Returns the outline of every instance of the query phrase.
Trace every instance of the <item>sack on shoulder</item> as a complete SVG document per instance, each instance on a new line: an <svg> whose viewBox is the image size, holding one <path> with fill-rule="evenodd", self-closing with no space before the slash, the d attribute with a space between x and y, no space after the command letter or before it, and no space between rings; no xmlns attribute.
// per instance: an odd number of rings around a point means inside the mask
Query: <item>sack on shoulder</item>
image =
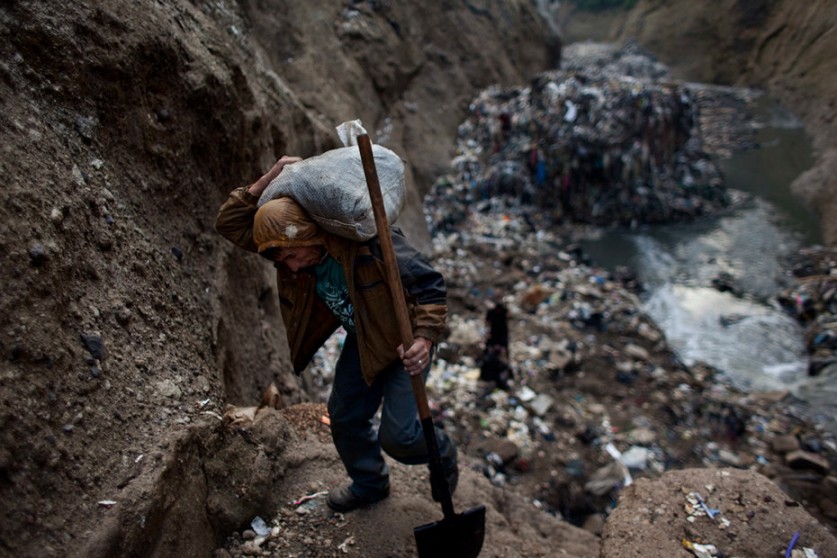
<svg viewBox="0 0 837 558"><path fill-rule="evenodd" d="M284 167L281 173L269 184L258 201L259 208L268 201L280 197L291 197L304 208L315 222L328 232L350 239L362 241L369 240L377 235L375 220L359 150L356 146L338 148ZM372 149L388 222L393 224L403 208L406 198L405 168L402 159L392 151L379 145L373 145Z"/></svg>

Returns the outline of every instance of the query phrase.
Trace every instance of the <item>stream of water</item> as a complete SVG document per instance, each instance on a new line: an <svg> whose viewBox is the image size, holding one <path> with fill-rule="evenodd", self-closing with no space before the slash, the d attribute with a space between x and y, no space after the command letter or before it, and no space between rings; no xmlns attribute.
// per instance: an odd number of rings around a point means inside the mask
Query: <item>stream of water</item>
<svg viewBox="0 0 837 558"><path fill-rule="evenodd" d="M790 281L783 259L800 248L820 241L818 219L791 195L789 184L812 164L811 147L799 123L782 107L765 97L760 100L758 114L767 125L758 132L759 147L718 162L730 188L749 194L751 199L719 216L684 225L653 227L630 232L610 231L583 245L595 264L611 269L623 264L635 270L645 287L644 310L661 326L672 348L687 365L702 361L720 370L736 386L749 392L788 389L801 398L809 379L802 327L776 305L774 298ZM739 295L722 292L712 286L712 280L725 273L730 275ZM815 407L809 410L815 417L827 412Z"/></svg>

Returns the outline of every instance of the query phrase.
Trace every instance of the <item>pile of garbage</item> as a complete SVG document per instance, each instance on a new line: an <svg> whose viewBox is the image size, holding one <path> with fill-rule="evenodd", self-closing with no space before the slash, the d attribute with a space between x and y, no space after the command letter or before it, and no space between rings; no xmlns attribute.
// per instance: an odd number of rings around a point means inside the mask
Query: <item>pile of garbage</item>
<svg viewBox="0 0 837 558"><path fill-rule="evenodd" d="M837 249L818 246L801 250L795 255L792 264L792 272L797 284L781 293L778 299L783 308L807 328L806 343L810 355L809 366L809 375L817 376L823 373L837 375Z"/></svg>
<svg viewBox="0 0 837 558"><path fill-rule="evenodd" d="M810 404L812 421L819 423L831 431L837 431L837 343L837 248L832 247L812 246L796 253L789 265L795 283L777 296L778 303L805 328L805 339L808 356L808 367L809 379L795 387L793 394Z"/></svg>
<svg viewBox="0 0 837 558"><path fill-rule="evenodd" d="M537 75L528 87L503 88L495 86L482 91L470 105L467 119L458 127L457 154L450 173L437 181L429 198L431 229L444 232L465 214L469 205L509 197L536 208L531 218L549 224L564 222L630 226L688 220L727 207L731 202L721 174L703 146L699 97L706 101L717 98L683 84L668 81L656 61L628 46L610 54L607 65L572 66Z"/></svg>
<svg viewBox="0 0 837 558"><path fill-rule="evenodd" d="M744 91L668 82L665 68L632 47L598 49L588 46L569 52L561 71L540 74L525 88L490 88L478 96L459 132L458 151L450 173L437 182L426 200L426 217L433 234L434 260L448 282L451 332L428 383L439 420L468 452L481 456L483 473L498 487L518 485L537 506L597 533L624 488L636 478L688 467L730 467L755 470L780 483L824 522L837 522L837 486L833 472L837 447L830 432L803 415L790 392L748 394L737 390L706 364L686 367L668 347L661 331L640 309L642 286L629 269L609 273L592 265L577 245L589 226L652 223L689 219L727 207L735 194L727 191L711 157L751 145L754 129L745 123L750 94ZM498 301L509 310L508 380L486 380L487 309ZM826 289L822 297L832 301L835 291ZM827 334L817 337L821 346L832 338Z"/></svg>
<svg viewBox="0 0 837 558"><path fill-rule="evenodd" d="M610 273L589 264L574 243L571 228L531 232L519 208L486 205L485 211L473 211L457 229L434 238L435 264L444 274L449 285L450 336L439 348L428 386L436 417L470 455L480 456L482 473L498 487L514 486L528 495L534 505L598 533L622 490L639 477L656 477L666 471L688 467L730 467L752 469L788 487L798 500L810 502L812 513L827 523L837 521L833 503L837 495L833 466L837 446L829 433L807 421L795 408L788 392L749 394L737 390L707 365L685 366L669 349L660 330L643 312L637 295L642 289L630 272ZM505 386L484 379L482 367L488 327L485 318L490 304L499 299L508 308L510 337L507 361L512 373Z"/></svg>

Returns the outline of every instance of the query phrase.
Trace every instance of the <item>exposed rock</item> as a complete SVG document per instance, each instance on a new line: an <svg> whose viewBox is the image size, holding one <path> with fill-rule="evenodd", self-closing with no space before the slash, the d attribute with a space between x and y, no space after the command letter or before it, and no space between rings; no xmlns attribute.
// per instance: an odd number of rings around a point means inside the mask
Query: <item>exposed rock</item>
<svg viewBox="0 0 837 558"><path fill-rule="evenodd" d="M828 473L830 468L828 461L822 456L809 452L801 450L796 450L785 455L785 461L791 468L798 469L810 469L822 473Z"/></svg>
<svg viewBox="0 0 837 558"><path fill-rule="evenodd" d="M771 443L773 451L780 454L786 454L799 449L799 443L795 435L783 435L775 437Z"/></svg>

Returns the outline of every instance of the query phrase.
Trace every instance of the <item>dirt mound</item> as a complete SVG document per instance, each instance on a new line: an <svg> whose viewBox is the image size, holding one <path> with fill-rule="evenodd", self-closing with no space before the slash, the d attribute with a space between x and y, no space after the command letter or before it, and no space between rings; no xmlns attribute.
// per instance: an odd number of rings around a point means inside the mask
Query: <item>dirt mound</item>
<svg viewBox="0 0 837 558"><path fill-rule="evenodd" d="M79 556L120 556L130 547L129 555L196 556L299 555L312 557L353 556L416 556L413 528L442 519L441 508L430 499L429 475L426 466L409 467L390 461L393 492L388 499L370 508L345 515L333 512L325 505L325 490L348 481L322 419L326 406L301 403L281 410L262 410L251 423L230 426L211 419L181 432L178 447L172 449L173 459L150 455L155 467L144 476L154 480L142 486L136 483L103 511L103 524L79 552ZM488 508L484 556L553 556L556 547L575 557L598 556L598 538L528 505L516 492L496 489L464 458L460 486L455 496L455 508L459 513L481 503ZM261 518L265 531L260 537L252 528Z"/></svg>
<svg viewBox="0 0 837 558"><path fill-rule="evenodd" d="M667 472L657 480L641 479L623 493L616 508L607 521L603 535L603 556L644 557L652 555L667 556L689 556L685 549L690 549L695 556L788 556L787 549L793 545L799 552L806 548L813 549L819 557L837 555L837 539L803 509L799 503L791 499L772 482L758 473L733 469L689 469Z"/></svg>
<svg viewBox="0 0 837 558"><path fill-rule="evenodd" d="M339 556L379 556L408 557L417 556L413 528L442 519L441 507L430 499L429 473L425 466L405 466L388 459L392 484L391 497L371 507L346 515L333 512L326 506L324 491L347 481L331 441L318 435L324 428L314 415L307 420L297 420L299 441L288 449L280 459L289 459L293 463L272 490L279 505L261 508L260 512L269 529L274 529L273 536L254 537L245 529L231 537L215 556L233 556L252 555L257 547L273 556L304 555L313 558ZM480 503L487 506L485 550L480 556L553 556L556 548L578 558L598 556L598 541L596 537L526 504L516 492L495 489L474 467L471 458L465 457L460 464L461 472L460 486L454 497L455 511L463 512ZM227 468L240 482L248 478L241 474L246 468ZM275 431L272 427L264 431L257 420L251 433ZM297 413L293 407L280 413Z"/></svg>

